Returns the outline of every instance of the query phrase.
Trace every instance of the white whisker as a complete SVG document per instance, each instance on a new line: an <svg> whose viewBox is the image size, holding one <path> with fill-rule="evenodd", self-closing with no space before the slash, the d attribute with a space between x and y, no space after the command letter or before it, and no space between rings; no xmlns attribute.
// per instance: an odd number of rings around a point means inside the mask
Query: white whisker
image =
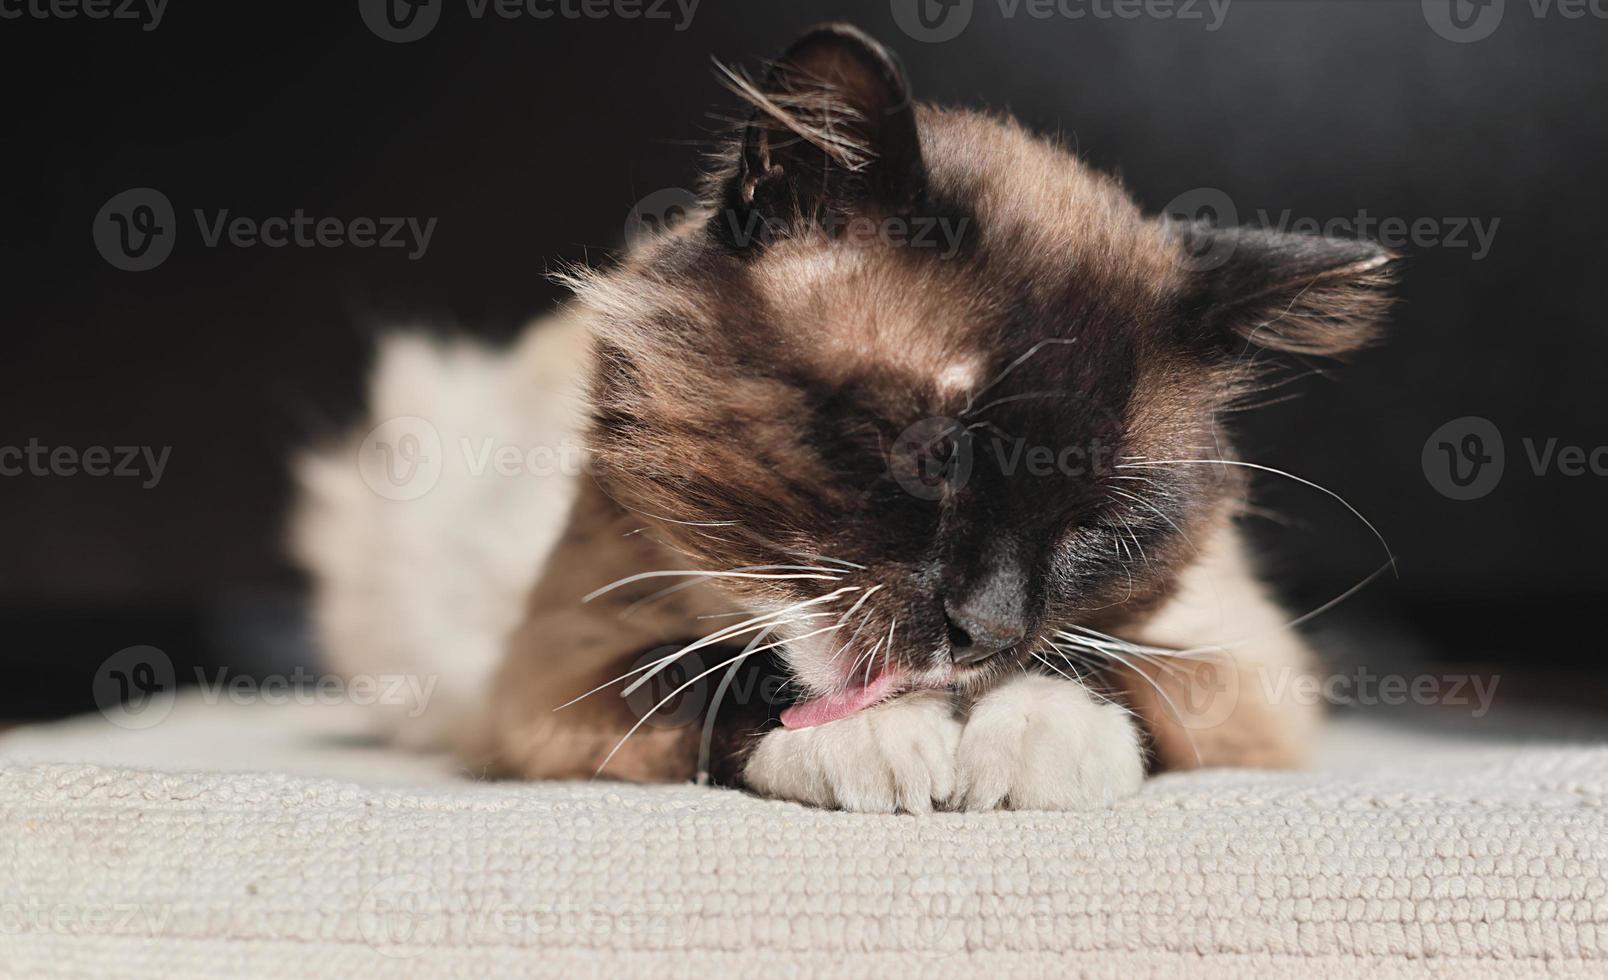
<svg viewBox="0 0 1608 980"><path fill-rule="evenodd" d="M846 621L853 616L868 599L875 593L883 588L883 584L877 584L864 592L861 596L842 617L842 621Z"/></svg>
<svg viewBox="0 0 1608 980"><path fill-rule="evenodd" d="M608 753L594 772L594 779L598 776L633 734L659 710L680 693L715 671L728 666L734 667L752 653L757 652L756 646L770 633L768 629L756 636L742 652L702 672L677 688L655 705L635 723Z"/></svg>
<svg viewBox="0 0 1608 980"><path fill-rule="evenodd" d="M860 634L873 619L873 610L867 609L860 622L848 639L833 655L830 659L833 664L858 640ZM848 673L852 674L855 666L851 665ZM855 664L860 661L856 657Z"/></svg>
<svg viewBox="0 0 1608 980"><path fill-rule="evenodd" d="M1119 522L1125 530L1133 544L1135 548L1139 553L1141 562L1148 565L1148 559L1137 536L1134 532L1132 526L1125 520L1119 518Z"/></svg>
<svg viewBox="0 0 1608 980"><path fill-rule="evenodd" d="M1180 649L1171 649L1142 644L1108 635L1084 626L1070 624L1067 628L1094 638L1088 639L1057 629L1056 634L1073 642L1115 644L1131 652L1144 653L1153 658L1172 659L1190 658L1214 654L1228 654L1234 648L1263 637L1295 628L1332 609L1357 594L1394 566L1392 562L1387 562L1341 593L1311 610L1273 629L1231 639L1214 644Z"/></svg>
<svg viewBox="0 0 1608 980"><path fill-rule="evenodd" d="M1067 392L1059 391L1039 391L1018 394L995 399L971 411L970 414L979 415L997 406L1013 402L1051 397L1065 397Z"/></svg>
<svg viewBox="0 0 1608 980"><path fill-rule="evenodd" d="M1044 657L1039 652L1034 652L1031 656L1067 680L1081 687L1087 689L1081 678L1075 678L1067 674L1058 667L1051 661Z"/></svg>
<svg viewBox="0 0 1608 980"><path fill-rule="evenodd" d="M859 587L845 587L827 595L793 604L777 612L764 615L724 629L686 646L655 665L648 671L621 691L621 697L627 697L661 670L672 660L689 652L718 643L732 635L746 631L756 625L761 625L771 620L779 619L805 607L828 601L848 592L858 591Z"/></svg>
<svg viewBox="0 0 1608 980"><path fill-rule="evenodd" d="M814 560L842 566L855 570L865 570L866 566L842 559L836 558L804 552L794 552L801 557L805 557Z"/></svg>
<svg viewBox="0 0 1608 980"><path fill-rule="evenodd" d="M798 569L819 574L778 574L731 571L677 570L648 571L628 576L595 590L583 597L582 602L588 602L604 594L634 582L652 578L689 576L699 578L776 579L780 580L809 579L836 581L843 577L838 574L830 574L830 570L804 566L770 566L779 569Z"/></svg>
<svg viewBox="0 0 1608 980"><path fill-rule="evenodd" d="M1194 543L1182 529L1164 513L1149 502L1138 496L1115 488L1107 488L1114 494L1129 501L1144 507L1154 513L1183 538L1198 555L1199 550Z"/></svg>
<svg viewBox="0 0 1608 980"><path fill-rule="evenodd" d="M1382 533L1353 505L1338 493L1312 481L1273 467L1244 461L1217 459L1174 459L1116 464L1118 468L1153 467L1180 464L1237 466L1284 477L1325 494L1338 502L1370 530L1382 546L1389 560L1389 567L1395 568L1396 557Z"/></svg>
<svg viewBox="0 0 1608 980"><path fill-rule="evenodd" d="M960 414L962 418L971 413L976 400L999 384L1015 370L1045 347L1054 344L1072 344L1077 342L1077 338L1049 338L1034 345L1026 352L1014 360L991 381L981 389L971 394L965 407Z"/></svg>
<svg viewBox="0 0 1608 980"><path fill-rule="evenodd" d="M1158 682L1119 653L1112 650L1107 650L1097 654L1125 667L1151 687L1161 699L1173 719L1189 741L1198 766L1202 764L1200 753L1192 734L1175 704Z"/></svg>
<svg viewBox="0 0 1608 980"><path fill-rule="evenodd" d="M558 712L618 682L646 671L650 672L621 693L621 697L627 696L645 681L684 654L760 627L777 627L831 613L810 613L783 620L804 607L827 601L847 592L856 591L858 587L845 587L825 596L793 604L783 608L716 631L651 663L640 666L608 681L553 709Z"/></svg>
<svg viewBox="0 0 1608 980"><path fill-rule="evenodd" d="M1170 656L1190 656L1208 652L1226 651L1230 647L1237 646L1268 635L1297 627L1330 610L1352 597L1376 580L1386 571L1394 567L1393 560L1382 565L1363 579L1336 596L1317 607L1271 630L1230 640L1218 645L1185 649L1166 654Z"/></svg>
<svg viewBox="0 0 1608 980"><path fill-rule="evenodd" d="M683 647L650 663L639 666L607 681L554 708L553 711L563 710L599 692L612 685L645 671L652 670L656 673L664 666L690 651L689 647ZM766 622L739 624L721 631L721 635L704 638L716 642L759 629L777 628L810 619L827 613L809 614L778 622Z"/></svg>
<svg viewBox="0 0 1608 980"><path fill-rule="evenodd" d="M672 585L632 602L619 615L620 620L627 619L642 606L675 593L697 587L702 584L707 575L697 575L689 581ZM836 570L826 569L814 569L810 566L784 565L740 566L717 574L726 577L735 577L729 573L755 573L764 572L814 570L829 575L841 577ZM582 599L588 601L597 595L602 594L601 590ZM611 587L627 584L625 579L615 583L611 583Z"/></svg>

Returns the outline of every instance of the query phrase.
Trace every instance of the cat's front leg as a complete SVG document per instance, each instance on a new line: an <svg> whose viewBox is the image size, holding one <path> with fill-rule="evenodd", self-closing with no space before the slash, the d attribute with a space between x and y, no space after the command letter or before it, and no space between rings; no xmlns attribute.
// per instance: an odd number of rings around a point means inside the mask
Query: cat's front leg
<svg viewBox="0 0 1608 980"><path fill-rule="evenodd" d="M926 691L906 694L843 719L808 728L774 730L761 737L743 768L743 784L760 795L849 811L927 813L949 801L955 790L955 757L962 729L947 693Z"/></svg>
<svg viewBox="0 0 1608 980"><path fill-rule="evenodd" d="M1107 806L1138 791L1146 766L1138 732L1130 714L1118 705L1097 700L1081 685L1065 679L1029 674L1006 681L977 699L967 717L956 757L956 787L952 806L966 810L1017 809L1069 810Z"/></svg>

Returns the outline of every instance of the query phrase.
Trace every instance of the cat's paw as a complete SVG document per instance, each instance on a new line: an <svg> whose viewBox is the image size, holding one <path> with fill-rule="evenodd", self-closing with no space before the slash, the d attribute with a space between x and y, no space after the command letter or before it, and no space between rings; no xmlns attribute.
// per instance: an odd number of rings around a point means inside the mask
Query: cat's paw
<svg viewBox="0 0 1608 980"><path fill-rule="evenodd" d="M962 730L947 693L916 691L846 718L810 728L773 730L762 737L744 768L744 783L760 795L849 811L927 813L950 799L955 789L954 764Z"/></svg>
<svg viewBox="0 0 1608 980"><path fill-rule="evenodd" d="M1067 680L1029 674L1006 682L976 701L965 724L956 758L956 789L953 806L966 810L1016 809L1070 810L1107 806L1139 790L1145 767L1139 735L1129 714L1117 705L1097 701L1082 686Z"/></svg>

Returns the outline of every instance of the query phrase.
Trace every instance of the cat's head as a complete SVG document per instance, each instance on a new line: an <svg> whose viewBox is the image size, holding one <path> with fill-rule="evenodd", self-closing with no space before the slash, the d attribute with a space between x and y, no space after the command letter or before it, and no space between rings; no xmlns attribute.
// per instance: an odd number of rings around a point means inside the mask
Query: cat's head
<svg viewBox="0 0 1608 980"><path fill-rule="evenodd" d="M1055 627L1128 619L1166 596L1199 537L1227 516L1243 487L1229 467L1195 463L1231 453L1220 418L1253 384L1256 355L1267 349L1334 355L1366 342L1382 309L1391 256L1375 244L1177 223L1144 215L1115 180L1087 168L1061 144L1031 134L1007 118L913 103L894 56L855 29L833 24L810 31L757 84L731 77L751 108L696 211L607 272L580 284L581 300L598 327L591 444L604 490L705 571L738 574L717 580L761 609L782 610L789 663L801 686L816 696L864 685L974 684L1029 657Z"/></svg>

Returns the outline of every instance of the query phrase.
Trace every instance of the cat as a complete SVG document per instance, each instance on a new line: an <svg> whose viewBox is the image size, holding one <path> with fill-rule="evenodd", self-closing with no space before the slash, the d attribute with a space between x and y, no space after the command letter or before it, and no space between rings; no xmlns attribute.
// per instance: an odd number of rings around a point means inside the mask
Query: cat
<svg viewBox="0 0 1608 980"><path fill-rule="evenodd" d="M303 458L295 544L315 581L315 619L336 668L352 673L385 667L441 674L434 703L393 711L392 728L419 742L452 741L475 772L524 778L704 779L780 799L857 811L1069 809L1108 805L1139 790L1147 771L1170 768L1299 765L1320 720L1317 707L1271 697L1268 675L1311 670L1312 652L1254 575L1237 528L1252 466L1236 459L1226 417L1260 386L1268 352L1340 356L1375 339L1397 260L1377 244L1147 217L1117 182L1007 117L914 102L897 58L852 25L810 29L758 81L726 72L750 113L720 153L695 209L605 270L572 273L575 302L505 355L406 337L389 343L375 372L372 419L426 418L444 461L431 492L408 502L376 498L351 464L356 439ZM584 447L584 468L513 482L476 474L452 450L480 439L524 447L570 438Z"/></svg>

